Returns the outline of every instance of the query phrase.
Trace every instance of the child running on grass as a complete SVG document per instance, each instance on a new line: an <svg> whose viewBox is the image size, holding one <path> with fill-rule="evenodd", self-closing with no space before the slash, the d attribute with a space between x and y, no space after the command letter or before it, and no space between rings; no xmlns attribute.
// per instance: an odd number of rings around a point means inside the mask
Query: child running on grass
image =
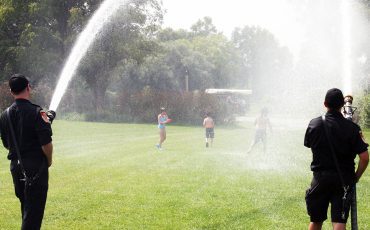
<svg viewBox="0 0 370 230"><path fill-rule="evenodd" d="M267 146L267 142L266 138L267 134L267 128L269 128L271 133L272 133L272 127L270 121L268 117L268 110L265 108L264 107L261 111L261 115L260 116L256 118L255 123L254 123L256 128L255 135L254 139L247 153L250 153L255 145L260 142L262 142L263 146L263 150L265 154L266 152Z"/></svg>
<svg viewBox="0 0 370 230"><path fill-rule="evenodd" d="M211 117L209 113L207 113L205 118L203 122L203 127L205 128L206 134L206 147L209 147L209 143L210 141L210 146L212 146L214 137L214 126L215 126L213 118Z"/></svg>
<svg viewBox="0 0 370 230"><path fill-rule="evenodd" d="M162 150L162 145L163 143L166 139L166 129L165 124L171 122L171 119L169 119L167 114L165 108L162 107L161 109L161 113L158 116L158 125L160 138L159 143L155 146L160 150Z"/></svg>

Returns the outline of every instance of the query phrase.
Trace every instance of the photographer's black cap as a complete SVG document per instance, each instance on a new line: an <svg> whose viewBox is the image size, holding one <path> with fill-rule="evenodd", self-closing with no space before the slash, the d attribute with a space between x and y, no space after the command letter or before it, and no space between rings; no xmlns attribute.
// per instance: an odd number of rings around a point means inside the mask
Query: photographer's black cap
<svg viewBox="0 0 370 230"><path fill-rule="evenodd" d="M344 97L342 91L336 88L332 88L327 91L325 98L325 102L327 107L333 109L337 109L341 108L344 104Z"/></svg>
<svg viewBox="0 0 370 230"><path fill-rule="evenodd" d="M16 94L21 92L28 86L29 82L29 81L24 75L20 74L13 74L9 80L9 86L12 92Z"/></svg>

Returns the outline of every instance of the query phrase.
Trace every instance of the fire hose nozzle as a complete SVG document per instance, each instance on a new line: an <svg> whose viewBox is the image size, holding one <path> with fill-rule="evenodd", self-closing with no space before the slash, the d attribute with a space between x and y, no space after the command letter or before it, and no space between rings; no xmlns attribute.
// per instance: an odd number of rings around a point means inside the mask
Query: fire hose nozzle
<svg viewBox="0 0 370 230"><path fill-rule="evenodd" d="M353 96L352 95L348 95L344 97L344 101L345 103L349 102L351 105L353 101Z"/></svg>
<svg viewBox="0 0 370 230"><path fill-rule="evenodd" d="M49 119L50 123L52 123L56 116L56 112L52 110L48 110L46 113L46 114Z"/></svg>
<svg viewBox="0 0 370 230"><path fill-rule="evenodd" d="M357 107L352 106L353 98L353 96L349 95L348 95L344 97L344 105L343 114L346 119L351 120L353 119L354 112L357 110Z"/></svg>

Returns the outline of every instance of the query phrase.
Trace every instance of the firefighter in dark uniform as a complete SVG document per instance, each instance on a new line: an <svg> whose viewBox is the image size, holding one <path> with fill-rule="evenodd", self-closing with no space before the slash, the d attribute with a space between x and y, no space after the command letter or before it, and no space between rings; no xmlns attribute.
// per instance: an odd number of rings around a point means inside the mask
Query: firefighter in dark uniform
<svg viewBox="0 0 370 230"><path fill-rule="evenodd" d="M318 117L310 121L305 136L304 145L312 150L313 158L311 165L311 169L313 172L313 177L310 188L306 192L306 201L307 211L310 217L310 221L309 229L321 229L323 223L327 218L327 210L330 202L331 206L331 219L334 229L345 229L349 211L349 205L344 205L342 198L344 194L342 183L335 164L333 154L330 148L322 117ZM326 126L331 139L332 144L334 151L344 183L351 188L357 183L368 165L369 157L367 149L368 145L363 138L360 127L351 121L344 118L341 112L344 102L343 93L338 89L334 88L329 90L326 94L324 104L327 109L325 117ZM354 161L357 155L359 156L359 163L356 170Z"/></svg>
<svg viewBox="0 0 370 230"><path fill-rule="evenodd" d="M9 108L9 116L14 132L16 141L13 140L8 118L7 111L2 112L0 119L0 130L2 142L5 148L9 150L8 158L11 162L10 169L12 176L16 195L20 201L21 205L22 223L22 229L40 229L44 213L48 189L48 168L52 163L52 150L53 152L51 122L55 115L43 111L40 106L33 104L29 101L30 97L31 89L29 82L26 77L20 74L14 74L9 81L9 86L15 101ZM19 159L14 141L17 145L21 159ZM30 183L25 184L25 178L30 178L26 180ZM26 177L22 174L26 173Z"/></svg>

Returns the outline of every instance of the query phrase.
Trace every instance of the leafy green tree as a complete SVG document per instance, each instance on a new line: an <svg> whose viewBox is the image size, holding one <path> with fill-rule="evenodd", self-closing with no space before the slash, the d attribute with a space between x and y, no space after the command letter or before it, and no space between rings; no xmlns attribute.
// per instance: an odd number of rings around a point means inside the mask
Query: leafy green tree
<svg viewBox="0 0 370 230"><path fill-rule="evenodd" d="M195 36L207 36L212 34L216 34L217 32L216 26L213 24L212 19L213 18L207 17L202 18L204 19L199 19L195 24L191 26L191 30Z"/></svg>
<svg viewBox="0 0 370 230"><path fill-rule="evenodd" d="M82 30L87 21L92 15L102 2L104 0L79 0L75 1L63 0L48 0L49 12L52 23L54 33L58 38L60 42L60 51L65 58L68 54L70 47L75 39L75 38Z"/></svg>
<svg viewBox="0 0 370 230"><path fill-rule="evenodd" d="M1 0L0 9L0 71L0 75L4 78L17 69L18 65L16 61L18 47L24 30L29 26L29 21L31 21L30 13L28 9L29 5L34 3L36 1L30 1L30 3L26 4L22 1Z"/></svg>
<svg viewBox="0 0 370 230"><path fill-rule="evenodd" d="M370 128L370 94L368 91L364 91L366 92L359 98L358 105L359 105L358 107L360 115L360 125L365 128Z"/></svg>
<svg viewBox="0 0 370 230"><path fill-rule="evenodd" d="M239 87L239 76L242 72L240 66L242 63L241 55L237 52L233 44L226 37L221 34L214 34L194 36L192 32L181 30L164 29L158 32L160 39L160 45L161 49L154 55L150 55L141 65L131 65L130 70L126 72L125 85L125 89L134 89L139 91L145 87L150 87L157 90L165 90L186 91L187 85L190 91L200 90L202 91L207 88L218 88Z"/></svg>
<svg viewBox="0 0 370 230"><path fill-rule="evenodd" d="M114 74L117 68L123 68L119 65L125 65L125 63L135 63L139 64L143 62L146 56L156 51L159 48L154 40L154 34L158 29L162 22L163 14L160 4L154 0L132 0L127 2L120 12L117 13L110 24L106 26L100 36L96 40L92 48L88 53L80 66L80 74L86 81L92 92L96 107L96 112L100 113L104 111L105 97L108 86L114 81L122 77Z"/></svg>
<svg viewBox="0 0 370 230"><path fill-rule="evenodd" d="M269 95L274 92L277 94L282 91L282 87L284 87L285 77L287 77L289 71L292 67L292 57L287 48L280 46L273 35L268 31L259 27L251 27L247 26L241 29L235 29L232 36L232 40L236 48L243 57L245 74L243 76L243 81L248 82L248 84L252 89L254 95L258 98L263 98L267 90L269 91Z"/></svg>
<svg viewBox="0 0 370 230"><path fill-rule="evenodd" d="M80 31L75 29L78 25L80 29L91 14L98 6L101 0L80 0L76 1L58 0L32 0L28 1L10 0L2 0L0 7L0 75L4 78L15 72L21 72L27 74L36 82L43 80L46 84L53 85L62 66L60 65L67 55L73 39ZM72 20L76 13L74 12L79 12L80 16L78 22Z"/></svg>
<svg viewBox="0 0 370 230"><path fill-rule="evenodd" d="M191 34L187 31L183 29L175 30L171 28L166 28L159 31L158 30L157 37L160 42L165 42L177 40L183 39L187 39L191 37Z"/></svg>
<svg viewBox="0 0 370 230"><path fill-rule="evenodd" d="M153 55L148 56L142 64L132 64L127 70L124 76L123 83L125 89L140 91L147 86L157 90L163 90L186 91L186 81L188 76L189 81L188 81L190 90L195 90L203 87L204 85L203 81L209 77L208 71L210 63L208 63L205 57L201 53L193 51L189 40L181 39L162 44L161 53L157 53Z"/></svg>
<svg viewBox="0 0 370 230"><path fill-rule="evenodd" d="M182 39L163 44L163 53L148 57L142 65L138 66L132 66L132 71L127 76L125 83L130 85L126 88L139 90L146 86L159 90L166 90L185 91L187 84L190 91L200 90L202 91L207 88L224 88L237 86L236 82L238 78L238 66L236 63L234 55L228 55L229 53L233 54L233 49L229 50L224 47L214 46L213 48L210 44L207 50L206 43L211 44L211 41L203 40L196 42Z"/></svg>
<svg viewBox="0 0 370 230"><path fill-rule="evenodd" d="M222 88L239 87L243 88L247 86L245 84L241 84L240 80L243 76L242 69L242 57L239 52L238 53L233 43L228 40L224 35L220 34L213 34L206 37L202 36L198 36L193 38L192 43L192 49L197 52L201 53L203 57L207 60L211 67L209 71L210 79L210 84L206 87L202 87L203 89L209 87Z"/></svg>

